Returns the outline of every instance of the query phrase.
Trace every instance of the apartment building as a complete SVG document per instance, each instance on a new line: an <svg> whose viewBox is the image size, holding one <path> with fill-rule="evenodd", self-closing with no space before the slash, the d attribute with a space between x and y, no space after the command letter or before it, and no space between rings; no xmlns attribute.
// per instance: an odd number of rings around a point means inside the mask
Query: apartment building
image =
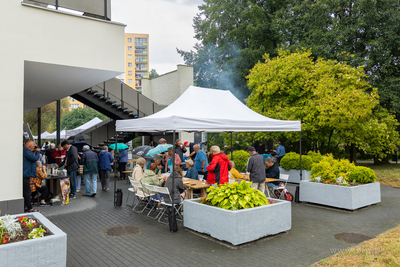
<svg viewBox="0 0 400 267"><path fill-rule="evenodd" d="M147 34L125 33L125 73L116 77L124 82L134 89L141 91L142 89L142 78L149 78L149 35Z"/></svg>

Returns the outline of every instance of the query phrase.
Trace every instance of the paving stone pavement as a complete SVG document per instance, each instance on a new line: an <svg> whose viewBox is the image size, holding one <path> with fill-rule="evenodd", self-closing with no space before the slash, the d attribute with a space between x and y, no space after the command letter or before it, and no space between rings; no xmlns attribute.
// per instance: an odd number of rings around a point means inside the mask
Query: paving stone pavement
<svg viewBox="0 0 400 267"><path fill-rule="evenodd" d="M343 232L352 232L374 237L397 226L400 221L400 190L381 185L382 203L352 212L302 203L292 203L292 228L289 232L266 238L233 249L210 238L196 234L184 228L181 222L178 222L179 231L175 233L169 233L169 227L147 217L145 213L141 214L133 213L130 207L125 204L128 185L125 181L117 181L117 188L123 189L124 195L124 203L122 207L113 207L113 182L109 192L102 192L98 182L98 195L94 198L83 197L81 193L77 193L77 198L65 206L44 207L39 210L68 235L68 247L67 266L220 266L309 266L318 261L332 255L332 251L357 245L336 240L333 235ZM106 230L117 226L134 226L140 229L139 233L123 236L114 237L106 235ZM294 193L295 189L294 185L288 185L289 191Z"/></svg>

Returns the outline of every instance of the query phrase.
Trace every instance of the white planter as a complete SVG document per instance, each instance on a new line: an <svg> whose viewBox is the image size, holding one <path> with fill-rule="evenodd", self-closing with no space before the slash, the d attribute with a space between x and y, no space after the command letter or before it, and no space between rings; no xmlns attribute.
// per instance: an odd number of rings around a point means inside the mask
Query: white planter
<svg viewBox="0 0 400 267"><path fill-rule="evenodd" d="M30 216L36 219L48 230L53 234L42 238L28 240L2 245L0 247L0 252L1 266L66 266L67 254L67 235L52 223L45 217L41 214L36 212L32 213L16 214L15 217L26 216Z"/></svg>
<svg viewBox="0 0 400 267"><path fill-rule="evenodd" d="M381 202L381 198L380 183L376 182L357 186L345 186L325 184L306 181L302 181L300 184L300 191L299 200L302 202L308 202L340 208L351 210L354 210L363 207Z"/></svg>
<svg viewBox="0 0 400 267"><path fill-rule="evenodd" d="M280 174L285 174L289 175L289 179L288 182L291 183L300 183L300 170L293 169L289 170L284 169L280 167L279 166ZM306 170L302 170L302 180L311 180L309 179L310 173L310 171Z"/></svg>
<svg viewBox="0 0 400 267"><path fill-rule="evenodd" d="M199 203L199 199L184 200L184 226L198 232L208 234L217 239L228 242L234 245L237 245L256 240L263 237L286 231L291 229L291 202L273 199L277 203L254 208L234 211L219 208Z"/></svg>

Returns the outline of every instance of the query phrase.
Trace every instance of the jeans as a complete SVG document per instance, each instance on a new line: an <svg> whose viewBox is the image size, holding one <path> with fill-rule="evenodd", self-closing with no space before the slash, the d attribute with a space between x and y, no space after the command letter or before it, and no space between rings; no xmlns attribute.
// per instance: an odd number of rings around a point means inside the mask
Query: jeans
<svg viewBox="0 0 400 267"><path fill-rule="evenodd" d="M277 188L280 187L273 182L267 182L268 189L269 188Z"/></svg>
<svg viewBox="0 0 400 267"><path fill-rule="evenodd" d="M85 174L83 175L85 180L85 194L89 196L89 195L96 194L97 190L97 173L88 173L90 174Z"/></svg>
<svg viewBox="0 0 400 267"><path fill-rule="evenodd" d="M262 192L263 194L265 190L265 182L260 182L258 183L254 182L251 184L251 188L254 188Z"/></svg>
<svg viewBox="0 0 400 267"><path fill-rule="evenodd" d="M75 196L76 192L76 181L77 169L72 171L68 174L71 175L71 195Z"/></svg>
<svg viewBox="0 0 400 267"><path fill-rule="evenodd" d="M77 175L76 178L76 189L79 190L80 190L81 183L82 177L82 175Z"/></svg>
<svg viewBox="0 0 400 267"><path fill-rule="evenodd" d="M23 177L23 191L24 205L25 209L30 210L32 209L31 199L31 195L30 178L28 177Z"/></svg>
<svg viewBox="0 0 400 267"><path fill-rule="evenodd" d="M110 172L111 171L105 170L99 170L99 174L101 183L101 187L104 189L109 189Z"/></svg>
<svg viewBox="0 0 400 267"><path fill-rule="evenodd" d="M120 162L119 164L120 178L127 178L127 174L125 173L122 172L125 171L126 171L126 167L127 163L125 161L124 163Z"/></svg>

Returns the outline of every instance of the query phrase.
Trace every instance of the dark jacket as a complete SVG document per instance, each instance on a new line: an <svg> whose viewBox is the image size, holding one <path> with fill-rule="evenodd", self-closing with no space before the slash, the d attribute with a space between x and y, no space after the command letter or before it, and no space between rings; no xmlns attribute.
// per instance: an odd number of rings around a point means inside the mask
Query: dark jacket
<svg viewBox="0 0 400 267"><path fill-rule="evenodd" d="M24 145L23 150L23 177L30 178L30 177L35 178L37 177L36 172L36 161L38 161L40 157L40 152L38 151L35 152L35 154L26 147Z"/></svg>
<svg viewBox="0 0 400 267"><path fill-rule="evenodd" d="M119 159L119 163L127 163L128 159L128 153L127 149L125 149L121 151L118 155Z"/></svg>
<svg viewBox="0 0 400 267"><path fill-rule="evenodd" d="M194 152L194 145L196 145L192 142L190 142L189 145L189 150L190 154ZM192 158L193 162L196 156L196 153L194 153L192 157L191 155L191 160Z"/></svg>
<svg viewBox="0 0 400 267"><path fill-rule="evenodd" d="M66 170L69 172L76 170L79 168L78 157L78 152L77 148L71 145L67 151L66 152L64 161L62 161L59 165L59 167L63 166L65 163L66 161L67 163Z"/></svg>
<svg viewBox="0 0 400 267"><path fill-rule="evenodd" d="M217 183L218 184L224 184L228 182L229 182L229 171L232 167L231 166L228 158L225 154L221 153L217 153L219 154L211 155L212 159L210 163L207 168L206 168L208 172L207 179L207 183L213 184Z"/></svg>
<svg viewBox="0 0 400 267"><path fill-rule="evenodd" d="M100 170L104 170L111 171L111 164L114 160L114 159L110 152L104 150L99 153L99 168Z"/></svg>
<svg viewBox="0 0 400 267"><path fill-rule="evenodd" d="M83 174L89 174L98 173L98 158L97 154L89 149L89 150L84 151L81 158L81 165L85 165L83 167Z"/></svg>
<svg viewBox="0 0 400 267"><path fill-rule="evenodd" d="M182 148L176 144L175 145L175 153L178 154L182 162L183 158L183 153L185 153L187 151L185 147L183 145L183 148Z"/></svg>
<svg viewBox="0 0 400 267"><path fill-rule="evenodd" d="M265 174L267 178L272 178L279 179L280 177L280 172L279 168L275 162L272 166L265 170ZM277 182L273 182L274 184L279 186L279 181L275 181Z"/></svg>
<svg viewBox="0 0 400 267"><path fill-rule="evenodd" d="M257 183L264 182L265 182L265 170L264 159L262 155L256 153L251 156L248 162L247 171L250 172L250 181Z"/></svg>
<svg viewBox="0 0 400 267"><path fill-rule="evenodd" d="M189 170L187 172L184 177L187 178L198 180L199 180L198 176L198 172L196 168L193 165L192 168Z"/></svg>
<svg viewBox="0 0 400 267"><path fill-rule="evenodd" d="M174 182L174 204L178 204L181 203L181 199L180 195L185 189L183 183L182 178L180 174L176 172L174 172L173 175L175 179ZM167 187L170 193L172 199L172 173L167 179L165 183L164 187ZM171 204L171 201L169 197L165 196L164 197L164 201L167 203Z"/></svg>
<svg viewBox="0 0 400 267"><path fill-rule="evenodd" d="M55 164L56 162L56 160L52 155L55 150L56 149L50 149L52 148L46 150L45 155L47 158L47 164Z"/></svg>

